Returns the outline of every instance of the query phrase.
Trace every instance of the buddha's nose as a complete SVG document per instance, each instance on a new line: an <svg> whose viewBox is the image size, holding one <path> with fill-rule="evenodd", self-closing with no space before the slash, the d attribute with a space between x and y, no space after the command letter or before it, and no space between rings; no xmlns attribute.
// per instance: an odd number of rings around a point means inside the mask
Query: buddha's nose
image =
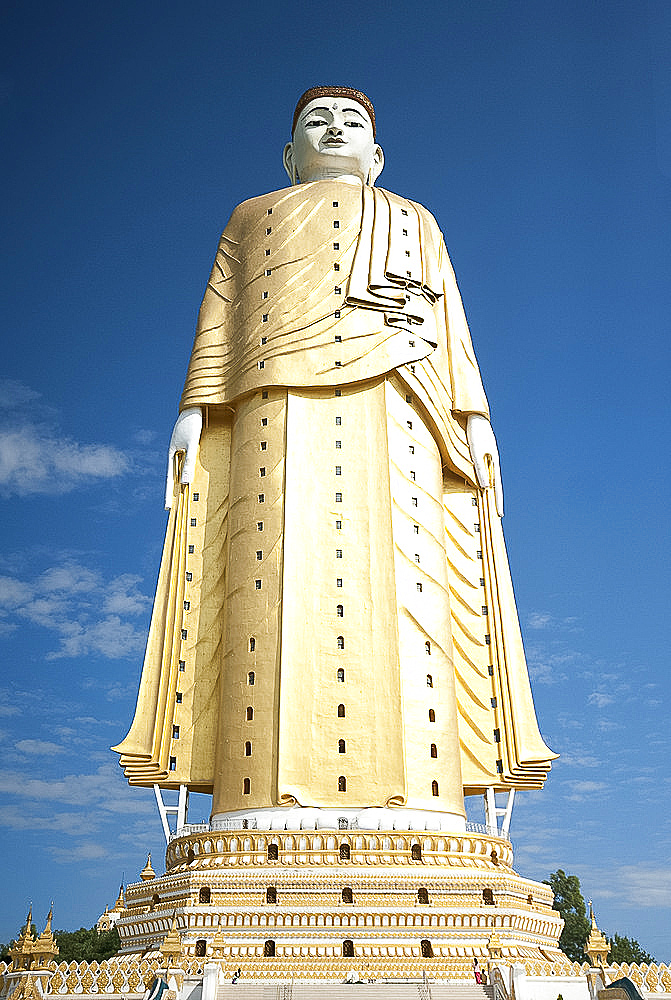
<svg viewBox="0 0 671 1000"><path fill-rule="evenodd" d="M330 124L327 130L327 134L337 136L343 134L343 129L338 125L335 122Z"/></svg>

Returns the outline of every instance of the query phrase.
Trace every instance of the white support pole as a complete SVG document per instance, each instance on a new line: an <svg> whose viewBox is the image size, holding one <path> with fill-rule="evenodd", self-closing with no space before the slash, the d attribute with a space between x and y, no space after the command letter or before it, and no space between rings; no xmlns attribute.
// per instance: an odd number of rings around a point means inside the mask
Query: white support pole
<svg viewBox="0 0 671 1000"><path fill-rule="evenodd" d="M153 787L164 834L167 844L170 842L171 832L168 816L172 815L176 816L176 832L186 824L188 812L188 787L185 785L180 785L177 805L167 806L163 799L161 787L154 783Z"/></svg>
<svg viewBox="0 0 671 1000"><path fill-rule="evenodd" d="M508 837L515 794L514 787L507 792L506 803L502 808L496 805L496 793L494 787L486 787L484 798L485 814L485 824L499 835ZM502 817L502 822L499 828L499 817Z"/></svg>

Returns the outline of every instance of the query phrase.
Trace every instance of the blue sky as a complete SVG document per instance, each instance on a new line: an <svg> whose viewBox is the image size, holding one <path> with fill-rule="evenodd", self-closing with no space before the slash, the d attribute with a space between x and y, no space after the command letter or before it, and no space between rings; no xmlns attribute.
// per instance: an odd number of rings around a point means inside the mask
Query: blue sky
<svg viewBox="0 0 671 1000"><path fill-rule="evenodd" d="M341 3L324 11L309 3L228 5L128 2L53 5L28 1L9 5L1 28L0 115L4 135L1 309L7 343L0 396L0 529L4 558L0 573L0 620L4 665L0 708L0 817L4 857L0 941L15 935L31 899L38 924L54 898L56 927L91 926L123 878L134 881L150 849L160 871L164 847L151 791L128 789L109 747L123 736L131 718L165 522L162 504L164 454L181 390L197 310L221 229L239 200L286 185L280 157L298 95L317 82L344 82L368 91L375 104L386 165L379 184L428 205L441 225L457 271L499 438L506 494L505 529L542 732L560 757L543 792L519 795L512 826L517 870L539 879L559 867L579 875L604 931L631 934L660 960L671 960L671 832L668 650L669 474L668 396L671 167L671 5L661 0L445 0L416 8L397 2ZM200 821L209 807L196 801L189 818Z"/></svg>

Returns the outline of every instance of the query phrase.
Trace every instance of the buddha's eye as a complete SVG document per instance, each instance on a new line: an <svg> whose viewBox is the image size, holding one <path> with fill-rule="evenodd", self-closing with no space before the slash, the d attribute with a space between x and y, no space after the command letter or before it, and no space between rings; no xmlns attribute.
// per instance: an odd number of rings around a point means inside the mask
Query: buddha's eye
<svg viewBox="0 0 671 1000"><path fill-rule="evenodd" d="M349 127L359 127L363 128L364 124L363 123L356 120L352 120L350 121L345 121L345 125Z"/></svg>
<svg viewBox="0 0 671 1000"><path fill-rule="evenodd" d="M315 127L327 124L325 120L317 118L313 118L306 121L305 123L305 127Z"/></svg>

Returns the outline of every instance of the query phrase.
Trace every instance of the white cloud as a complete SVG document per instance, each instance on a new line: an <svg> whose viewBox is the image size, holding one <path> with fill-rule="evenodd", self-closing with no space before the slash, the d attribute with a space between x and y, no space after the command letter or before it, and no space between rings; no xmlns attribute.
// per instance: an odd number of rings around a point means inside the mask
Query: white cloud
<svg viewBox="0 0 671 1000"><path fill-rule="evenodd" d="M27 621L57 633L60 646L46 655L48 660L97 654L109 659L116 659L143 652L146 635L127 619L144 613L150 605L150 598L139 591L140 577L123 574L106 581L101 574L73 560L67 560L46 570L30 582L7 576L0 578L0 621L6 629L16 628L21 621Z"/></svg>
<svg viewBox="0 0 671 1000"><path fill-rule="evenodd" d="M596 692L596 691L588 696L588 703L597 707L598 708L602 708L614 703L616 698L612 695L602 692Z"/></svg>
<svg viewBox="0 0 671 1000"><path fill-rule="evenodd" d="M526 624L527 628L535 630L557 630L561 629L566 630L575 631L575 626L579 619L575 616L569 616L562 618L558 618L547 612L531 612L526 619Z"/></svg>
<svg viewBox="0 0 671 1000"><path fill-rule="evenodd" d="M48 741L33 739L25 739L15 743L15 749L24 754L37 755L49 755L64 753L64 747L58 744Z"/></svg>
<svg viewBox="0 0 671 1000"><path fill-rule="evenodd" d="M655 867L647 864L610 867L606 873L593 872L589 875L592 881L599 884L599 892L600 896L627 900L629 904L642 908L656 908L663 910L668 909L671 896L671 867L659 866Z"/></svg>
<svg viewBox="0 0 671 1000"><path fill-rule="evenodd" d="M83 444L59 433L53 414L40 401L40 396L31 388L13 380L0 380L0 409L3 413L3 422L0 428L0 491L6 495L55 494L65 493L85 483L106 480L119 476L128 470L130 463L128 457L115 446L99 443Z"/></svg>

